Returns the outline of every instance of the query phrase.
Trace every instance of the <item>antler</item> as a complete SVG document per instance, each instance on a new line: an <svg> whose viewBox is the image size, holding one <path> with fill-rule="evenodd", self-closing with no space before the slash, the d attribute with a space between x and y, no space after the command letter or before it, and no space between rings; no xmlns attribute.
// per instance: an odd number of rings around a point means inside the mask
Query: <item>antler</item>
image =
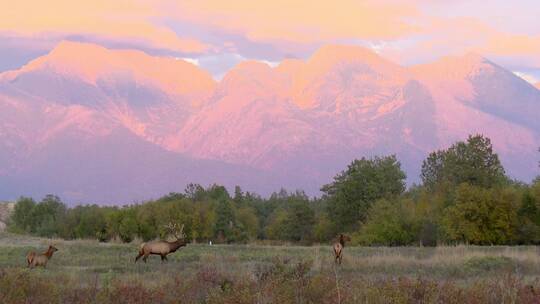
<svg viewBox="0 0 540 304"><path fill-rule="evenodd" d="M174 223L170 222L166 225L164 225L164 226L170 233L174 235L176 239L181 239L185 238L185 234L183 233L184 225L183 223L180 227L178 223Z"/></svg>

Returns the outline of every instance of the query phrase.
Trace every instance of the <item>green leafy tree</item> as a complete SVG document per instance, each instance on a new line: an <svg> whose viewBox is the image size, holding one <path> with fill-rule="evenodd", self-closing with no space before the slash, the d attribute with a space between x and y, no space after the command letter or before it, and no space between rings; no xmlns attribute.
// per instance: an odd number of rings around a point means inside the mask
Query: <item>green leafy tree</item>
<svg viewBox="0 0 540 304"><path fill-rule="evenodd" d="M75 209L79 209L80 217L73 230L76 238L96 238L98 232L106 228L106 224L104 214L104 209L96 205L89 206L80 206Z"/></svg>
<svg viewBox="0 0 540 304"><path fill-rule="evenodd" d="M326 213L321 213L316 215L314 228L313 229L313 233L314 241L322 243L328 241L334 237L333 225Z"/></svg>
<svg viewBox="0 0 540 304"><path fill-rule="evenodd" d="M216 210L215 235L218 239L220 241L230 242L234 241L234 237L235 219L233 207L229 200L226 199L218 201L217 205Z"/></svg>
<svg viewBox="0 0 540 304"><path fill-rule="evenodd" d="M288 217L288 214L286 210L281 208L274 211L269 218L268 224L265 227L265 234L268 239L279 240L284 240L284 235L286 235L286 230L285 223Z"/></svg>
<svg viewBox="0 0 540 304"><path fill-rule="evenodd" d="M186 196L185 194L174 192L171 192L157 200L163 202L170 201L177 201L185 198ZM186 189L186 193L189 191L193 191L196 193L197 190L192 190L190 187L191 184L192 187L196 187L192 184L191 183Z"/></svg>
<svg viewBox="0 0 540 304"><path fill-rule="evenodd" d="M206 190L207 196L212 200L218 201L225 200L230 200L231 198L227 190L224 186L213 184Z"/></svg>
<svg viewBox="0 0 540 304"><path fill-rule="evenodd" d="M31 216L33 219L35 226L35 233L40 236L51 237L59 236L61 230L61 226L66 214L66 207L59 197L54 195L46 195L32 210Z"/></svg>
<svg viewBox="0 0 540 304"><path fill-rule="evenodd" d="M200 185L191 183L186 186L185 192L185 196L189 198L190 199L197 201L203 200L206 194L206 193L205 189Z"/></svg>
<svg viewBox="0 0 540 304"><path fill-rule="evenodd" d="M216 219L216 213L214 209L209 202L203 202L197 204L194 209L193 216L192 238L196 240L206 240L211 239L213 235Z"/></svg>
<svg viewBox="0 0 540 304"><path fill-rule="evenodd" d="M522 196L522 202L518 212L520 224L518 228L519 234L519 240L521 244L540 244L540 179L536 179L530 187L525 189Z"/></svg>
<svg viewBox="0 0 540 304"><path fill-rule="evenodd" d="M159 225L163 226L166 219L158 217L162 214L169 215L170 208L175 202L183 199L183 195L179 195L171 193L165 197L160 198L157 202L150 202L130 208L136 208L136 219L138 226L138 236L142 238L145 241L153 240L160 236L160 232Z"/></svg>
<svg viewBox="0 0 540 304"><path fill-rule="evenodd" d="M409 201L392 200L380 199L371 208L366 222L359 231L353 235L353 242L368 245L402 246L411 244L416 241L416 237L419 233L412 213L414 209L413 203Z"/></svg>
<svg viewBox="0 0 540 304"><path fill-rule="evenodd" d="M449 241L475 244L479 245L508 244L516 241L516 234L518 223L517 211L519 206L519 197L513 189L487 189L467 184L462 184L457 188L455 202L446 209L442 220L445 232Z"/></svg>
<svg viewBox="0 0 540 304"><path fill-rule="evenodd" d="M237 208L235 216L238 222L238 223L247 234L248 239L256 239L259 233L259 220L257 217L254 209L249 207Z"/></svg>
<svg viewBox="0 0 540 304"><path fill-rule="evenodd" d="M444 191L451 190L463 183L488 188L499 185L503 185L507 180L504 169L499 160L498 156L493 150L490 139L481 135L468 136L467 142L457 142L446 150L441 150L431 153L423 162L421 172L421 177L424 185L431 190L440 190Z"/></svg>
<svg viewBox="0 0 540 304"><path fill-rule="evenodd" d="M116 239L120 238L120 225L123 215L123 210L118 208L111 211L111 212L106 215L107 235L112 239Z"/></svg>
<svg viewBox="0 0 540 304"><path fill-rule="evenodd" d="M137 234L139 229L138 224L136 219L136 215L133 209L121 210L120 217L118 227L118 235L122 241L128 243L132 241Z"/></svg>
<svg viewBox="0 0 540 304"><path fill-rule="evenodd" d="M313 235L313 229L315 222L315 213L310 207L308 201L302 200L298 200L292 202L287 209L287 215L283 223L285 232L282 238L286 240L301 242L311 242Z"/></svg>
<svg viewBox="0 0 540 304"><path fill-rule="evenodd" d="M406 175L401 169L401 165L394 155L383 157L377 157L370 159L363 158L359 160L355 160L349 165L347 169L336 176L333 183L323 186L321 190L324 192L324 198L328 201L327 209L336 231L354 231L358 228L359 222L364 220L371 205L377 200L383 198L389 198L400 195L405 190L405 181Z"/></svg>
<svg viewBox="0 0 540 304"><path fill-rule="evenodd" d="M13 232L24 232L29 233L35 231L35 222L33 216L33 210L37 203L31 198L25 197L20 197L17 201L15 205L13 213L10 219L10 230Z"/></svg>

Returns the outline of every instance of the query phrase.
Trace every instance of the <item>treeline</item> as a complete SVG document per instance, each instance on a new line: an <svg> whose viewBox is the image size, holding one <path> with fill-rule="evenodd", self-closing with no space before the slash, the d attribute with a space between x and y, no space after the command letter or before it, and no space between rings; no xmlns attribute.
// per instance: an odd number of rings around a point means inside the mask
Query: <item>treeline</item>
<svg viewBox="0 0 540 304"><path fill-rule="evenodd" d="M246 242L257 239L267 239L305 242L322 241L328 237L319 237L316 233L317 216L326 212L321 205L318 209L316 200L311 200L302 192L289 193L283 190L266 199L251 193L242 191L240 187L236 187L233 195L229 194L224 186L212 185L206 189L196 184L189 184L184 193L171 193L157 200L123 207L103 207L96 205L86 205L69 208L56 196L48 195L38 203L32 199L23 197L18 200L9 223L10 232L25 233L39 236L72 239L96 238L102 241L118 239L124 242L129 242L138 237L144 240L166 237L168 232L165 225L171 222L184 224L184 232L189 239L200 242L211 241L225 243Z"/></svg>
<svg viewBox="0 0 540 304"><path fill-rule="evenodd" d="M10 231L48 237L59 237L67 239L94 238L104 241L117 239L128 243L137 237L146 240L166 237L165 223L174 222L185 224L184 232L190 240L199 242L240 243L256 240L274 240L296 242L306 244L329 241L342 232L351 234L353 243L365 245L421 245L431 246L442 243L465 243L482 245L511 244L540 244L540 177L529 184L513 181L508 178L488 138L478 135L470 136L466 142L458 142L449 148L431 153L423 162L421 173L422 183L406 189L405 182L406 176L395 156L356 159L329 184L321 188L322 198L309 198L303 191L289 192L282 190L265 199L251 192L244 192L237 186L231 194L224 186L212 185L206 188L196 184L189 184L183 193L171 193L157 200L121 207L104 207L89 205L68 208L57 196L48 195L39 202L23 197L18 200L9 224Z"/></svg>

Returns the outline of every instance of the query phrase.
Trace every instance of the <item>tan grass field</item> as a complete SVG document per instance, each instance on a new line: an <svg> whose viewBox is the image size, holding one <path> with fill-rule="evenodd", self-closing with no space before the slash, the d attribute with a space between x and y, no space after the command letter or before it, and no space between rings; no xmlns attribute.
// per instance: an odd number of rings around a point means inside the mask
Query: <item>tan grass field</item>
<svg viewBox="0 0 540 304"><path fill-rule="evenodd" d="M1 233L0 238L0 303L7 303L540 303L540 250L536 247L486 247L464 246L428 248L416 247L346 247L342 266L335 267L330 246L209 245L192 244L169 256L169 262L162 264L159 257L152 256L147 264L133 262L139 244L100 243L89 240L68 241L45 239ZM49 244L54 244L59 250L50 261L47 269L26 269L25 255L30 250L44 251Z"/></svg>

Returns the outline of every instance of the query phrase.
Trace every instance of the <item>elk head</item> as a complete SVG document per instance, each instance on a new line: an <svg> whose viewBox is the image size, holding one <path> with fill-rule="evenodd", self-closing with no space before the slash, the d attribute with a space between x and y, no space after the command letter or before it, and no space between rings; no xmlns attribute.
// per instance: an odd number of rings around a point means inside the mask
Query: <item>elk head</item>
<svg viewBox="0 0 540 304"><path fill-rule="evenodd" d="M351 239L348 235L340 234L339 238L339 242L343 245L346 243L344 242L349 242Z"/></svg>

